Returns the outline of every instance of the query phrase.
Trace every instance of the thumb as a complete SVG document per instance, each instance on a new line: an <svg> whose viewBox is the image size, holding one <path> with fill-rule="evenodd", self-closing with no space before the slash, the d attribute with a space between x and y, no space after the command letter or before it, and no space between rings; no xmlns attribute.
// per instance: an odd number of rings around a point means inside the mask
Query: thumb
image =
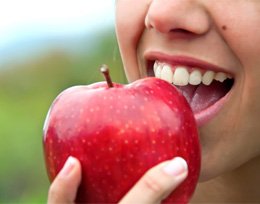
<svg viewBox="0 0 260 204"><path fill-rule="evenodd" d="M63 203L68 203L66 204L74 203L77 194L77 190L81 180L81 169L80 162L75 158L70 156L61 170L52 183L49 190L48 197L48 204Z"/></svg>
<svg viewBox="0 0 260 204"><path fill-rule="evenodd" d="M184 181L188 174L188 169L186 161L179 157L177 157L172 160L164 162L159 164L146 172L144 175L136 184L126 195L121 201L120 204L135 203L140 203L144 204L159 203L163 200L183 181Z"/></svg>

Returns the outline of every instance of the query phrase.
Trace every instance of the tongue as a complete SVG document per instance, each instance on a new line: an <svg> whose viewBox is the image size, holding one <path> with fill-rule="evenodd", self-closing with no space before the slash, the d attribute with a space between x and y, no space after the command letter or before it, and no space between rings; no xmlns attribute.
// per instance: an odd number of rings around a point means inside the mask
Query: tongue
<svg viewBox="0 0 260 204"><path fill-rule="evenodd" d="M212 105L223 97L230 89L230 87L225 83L215 81L210 85L208 86L201 84L197 86L190 85L184 86L179 86L177 87L185 97L189 103L194 113L198 113Z"/></svg>

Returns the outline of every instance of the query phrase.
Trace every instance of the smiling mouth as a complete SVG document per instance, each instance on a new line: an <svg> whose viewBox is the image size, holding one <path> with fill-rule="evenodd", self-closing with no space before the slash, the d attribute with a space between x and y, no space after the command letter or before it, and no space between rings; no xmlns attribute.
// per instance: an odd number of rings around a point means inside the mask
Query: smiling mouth
<svg viewBox="0 0 260 204"><path fill-rule="evenodd" d="M200 66L181 65L174 63L163 61L158 60L148 61L148 75L156 77L167 81L175 86L181 92L188 102L193 112L197 122L198 126L202 126L208 121L216 115L228 99L228 96L234 84L234 78L232 75L221 70L214 69L210 69L205 68L206 66L202 68L197 68Z"/></svg>

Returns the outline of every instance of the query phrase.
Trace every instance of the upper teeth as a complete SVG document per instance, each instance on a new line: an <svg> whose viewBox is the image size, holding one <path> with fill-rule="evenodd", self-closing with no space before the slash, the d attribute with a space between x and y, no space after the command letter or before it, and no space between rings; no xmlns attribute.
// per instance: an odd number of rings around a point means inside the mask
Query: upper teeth
<svg viewBox="0 0 260 204"><path fill-rule="evenodd" d="M206 71L206 72L199 69L193 69L189 73L189 68L185 66L174 66L174 70L169 64L156 61L154 64L154 69L155 77L160 78L174 84L175 85L181 86L185 86L189 84L194 85L198 85L202 83L205 85L210 85L212 82L214 80L222 82L229 78L233 78L231 76L227 74L222 72Z"/></svg>

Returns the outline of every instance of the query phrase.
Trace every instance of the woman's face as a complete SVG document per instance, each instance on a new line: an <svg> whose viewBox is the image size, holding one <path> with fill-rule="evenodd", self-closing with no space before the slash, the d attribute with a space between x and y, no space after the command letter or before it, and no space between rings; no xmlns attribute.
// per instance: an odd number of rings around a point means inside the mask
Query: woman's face
<svg viewBox="0 0 260 204"><path fill-rule="evenodd" d="M260 55L260 0L230 0L226 1L196 0L118 0L116 8L116 31L123 62L128 79L132 81L147 76L154 75L154 68L157 76L178 86L192 106L199 127L202 149L202 165L201 180L207 180L235 168L260 154L260 125L259 121L260 111ZM211 80L217 76L217 80Z"/></svg>

